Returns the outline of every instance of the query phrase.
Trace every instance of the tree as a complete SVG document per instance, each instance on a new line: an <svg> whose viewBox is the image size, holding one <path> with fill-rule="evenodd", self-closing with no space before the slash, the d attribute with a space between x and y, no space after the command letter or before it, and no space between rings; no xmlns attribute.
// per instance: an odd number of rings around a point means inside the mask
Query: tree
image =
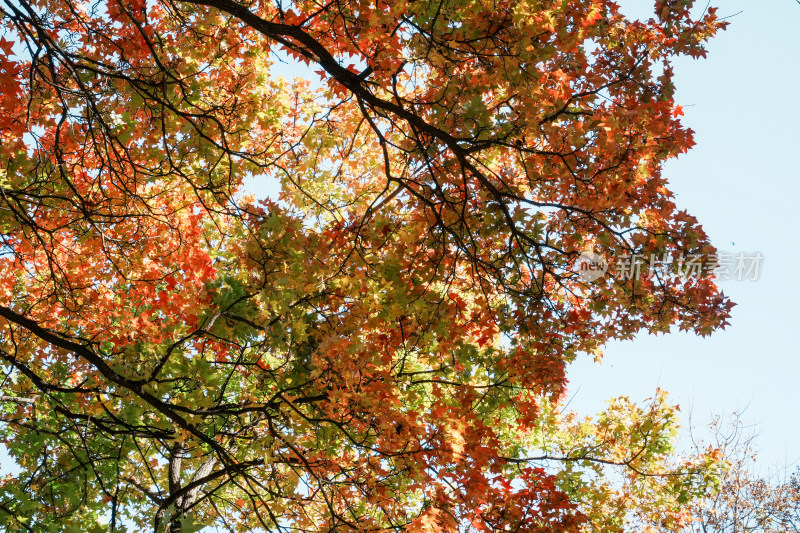
<svg viewBox="0 0 800 533"><path fill-rule="evenodd" d="M525 442L525 448L535 452L522 460L546 463L555 476L556 486L574 501L584 521L582 531L615 533L629 531L650 533L688 530L698 518L687 506L701 507L718 489L724 466L722 450L712 447L697 449L692 454L678 453L676 438L679 432L679 406L668 403L667 392L658 389L655 395L640 406L623 397L610 399L608 408L593 418L581 418L561 407L542 410L533 438Z"/></svg>
<svg viewBox="0 0 800 533"><path fill-rule="evenodd" d="M703 57L705 42L724 25L711 9L693 18L690 1L658 1L652 20L628 21L609 0L238 2L230 0L3 0L0 66L0 357L3 363L2 439L22 471L1 484L0 518L8 529L120 531L125 520L156 531L182 531L208 523L229 531L350 529L578 531L599 518L586 507L588 489L532 451L565 433L543 424L564 394L566 365L581 353L598 354L605 341L678 327L706 335L725 324L732 304L719 291L708 268L698 276L679 276L681 261L689 255L710 266L716 253L696 219L676 207L662 172L664 162L686 151L694 142L675 102L670 61L677 56ZM639 472L669 455L665 407L618 418L605 458L585 455L583 464L614 462ZM613 268L592 282L581 277L575 261L589 250L606 260L658 257L667 267L631 277ZM699 492L689 471L673 473L686 482L659 485L671 507ZM271 178L281 180L280 201L248 198L243 182ZM287 80L278 74L281 60L307 64L319 78Z"/></svg>
<svg viewBox="0 0 800 533"><path fill-rule="evenodd" d="M800 531L800 471L766 471L757 464L758 452L755 435L744 424L739 414L735 413L727 423L721 418L716 418L710 427L712 431L711 446L719 451L725 462L717 490L710 496L693 502L691 512L694 518L691 526L685 530L691 533L783 533ZM697 449L706 446L700 440L694 444Z"/></svg>

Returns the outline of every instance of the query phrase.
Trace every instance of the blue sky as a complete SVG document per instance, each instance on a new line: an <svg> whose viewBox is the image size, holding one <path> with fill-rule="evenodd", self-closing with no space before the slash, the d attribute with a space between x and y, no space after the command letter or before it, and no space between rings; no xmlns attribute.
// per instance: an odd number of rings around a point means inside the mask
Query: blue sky
<svg viewBox="0 0 800 533"><path fill-rule="evenodd" d="M687 59L674 62L678 103L685 107L684 123L696 131L694 150L667 165L666 172L679 205L698 217L718 249L733 252L760 252L764 257L759 281L721 281L720 286L738 305L734 309L730 327L705 339L679 332L664 336L641 336L634 341L610 344L600 365L582 358L569 369L571 408L586 415L598 412L610 397L624 395L640 401L652 395L658 386L670 392L672 400L680 404L684 413L692 412L693 423L701 430L714 414L723 415L746 408L743 421L755 425L762 464L784 465L800 461L800 350L796 336L800 331L800 240L797 221L800 174L798 167L800 108L797 96L800 90L800 4L792 0L715 0L720 16L730 16L731 25L710 43L708 59L697 61ZM624 13L647 18L653 11L649 0L618 0Z"/></svg>

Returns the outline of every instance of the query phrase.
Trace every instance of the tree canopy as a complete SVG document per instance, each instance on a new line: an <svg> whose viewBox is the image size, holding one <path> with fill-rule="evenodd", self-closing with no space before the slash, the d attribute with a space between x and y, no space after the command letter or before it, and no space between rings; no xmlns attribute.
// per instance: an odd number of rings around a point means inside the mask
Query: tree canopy
<svg viewBox="0 0 800 533"><path fill-rule="evenodd" d="M707 40L724 26L711 8L698 15L689 1L658 0L651 20L628 20L609 0L410 0L254 1L214 0L4 0L0 1L0 334L2 439L21 471L0 481L0 522L10 529L36 531L123 531L127 523L151 531L191 531L208 524L225 531L435 530L620 531L655 519L668 528L687 519L681 505L708 490L719 458L712 450L682 461L672 456L676 413L660 392L647 407L619 399L594 421L578 421L561 411L568 363L581 354L598 356L605 342L678 327L706 335L725 324L731 306L706 269L696 276L681 275L681 261L690 255L712 265L715 251L696 219L676 206L661 168L694 144L675 101L671 61L679 56L703 57ZM667 268L632 277L612 268L591 282L580 275L575 262L586 251L611 261L625 257L663 257ZM245 183L279 180L280 199L253 199ZM281 62L304 64L317 73L311 79L281 77Z"/></svg>

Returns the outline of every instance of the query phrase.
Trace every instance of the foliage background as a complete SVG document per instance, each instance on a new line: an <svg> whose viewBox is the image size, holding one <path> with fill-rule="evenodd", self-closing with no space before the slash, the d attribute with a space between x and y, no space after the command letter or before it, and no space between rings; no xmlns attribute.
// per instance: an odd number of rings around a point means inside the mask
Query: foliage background
<svg viewBox="0 0 800 533"><path fill-rule="evenodd" d="M776 402L765 401L758 387L782 393L792 389L791 379L798 372L786 366L787 355L792 355L792 286L796 249L790 217L795 197L791 181L791 159L794 122L791 112L791 91L797 79L774 85L774 74L793 70L791 47L772 44L770 40L792 34L790 26L784 33L771 21L791 22L796 15L765 14L759 4L760 30L769 33L759 40L755 31L743 38L742 23L732 29L737 40L723 42L748 43L723 69L724 75L717 76L709 65L677 65L688 90L704 91L695 100L684 91L678 98L690 113L686 120L700 131L699 150L670 169L670 176L679 193L684 186L693 193L680 198L681 203L704 219L719 248L734 251L759 251L767 258L765 276L759 284L732 284L728 292L743 306L732 333L720 335L707 343L688 336L641 340L617 350L615 346L601 370L615 379L606 379L592 367L585 378L579 366L571 372L576 399L572 406L587 412L599 408L592 395L603 399L625 392L637 398L651 395L656 384L678 392L677 399L684 404L688 390L702 408L704 398L722 399L721 410L728 410L754 397L753 419L762 420L777 413ZM726 140L715 157L702 121L693 115L694 110L709 109L715 127L724 130ZM657 383L652 383L653 371L638 371L641 362L658 369ZM792 427L793 414L782 413L783 427ZM637 364L627 364L626 354L636 355ZM721 6L732 13L737 11L732 2ZM764 343L764 337L771 337L773 343L786 339L786 344ZM675 376L663 377L668 363ZM783 398L783 406L789 409L794 402ZM735 22L751 20L739 15ZM752 99L742 96L752 89ZM697 388L702 388L702 398L697 398ZM786 456L793 453L783 444ZM785 336L772 332L777 327ZM780 447L766 446L776 452Z"/></svg>
<svg viewBox="0 0 800 533"><path fill-rule="evenodd" d="M800 84L800 39L795 29L800 22L800 6L790 0L719 0L720 16L732 16L729 28L711 40L709 57L701 61L679 59L675 66L678 103L684 104L685 120L696 132L697 148L669 163L666 170L681 207L696 215L721 251L760 251L765 256L761 277L757 282L723 282L723 288L737 303L730 328L705 338L679 332L657 337L648 336L609 345L600 364L582 357L569 368L571 408L586 416L600 411L611 396L627 395L637 402L651 396L657 387L665 388L687 413L692 407L693 423L700 428L711 421L714 414L747 408L743 419L757 426L761 464L790 464L800 461L800 389L797 385L800 362L795 330L800 314L796 301L800 300L800 245L794 213L800 193L800 171L797 166L800 114L795 93ZM649 1L619 0L624 12L632 16L650 17ZM252 183L249 188L258 196L273 196L277 192L273 183ZM15 469L0 447L0 472L4 475Z"/></svg>

